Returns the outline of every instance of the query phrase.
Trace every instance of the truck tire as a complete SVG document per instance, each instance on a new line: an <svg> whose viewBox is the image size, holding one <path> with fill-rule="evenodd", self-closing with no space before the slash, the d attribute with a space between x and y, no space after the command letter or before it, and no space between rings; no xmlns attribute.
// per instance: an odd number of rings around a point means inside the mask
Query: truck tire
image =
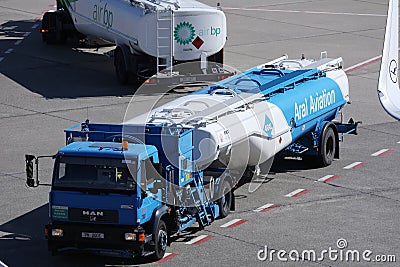
<svg viewBox="0 0 400 267"><path fill-rule="evenodd" d="M332 127L328 127L324 132L322 136L318 153L318 165L324 167L331 165L334 159L336 150L336 138L335 133Z"/></svg>
<svg viewBox="0 0 400 267"><path fill-rule="evenodd" d="M154 260L159 260L163 258L167 247L168 238L166 225L164 221L160 220L157 226L157 229L155 238L154 243L155 241L154 249L155 253L150 256Z"/></svg>
<svg viewBox="0 0 400 267"><path fill-rule="evenodd" d="M224 180L220 189L219 194L221 197L218 201L219 208L220 212L220 218L225 218L230 212L231 207L232 203L233 193L232 195L231 187L228 181L226 180Z"/></svg>
<svg viewBox="0 0 400 267"><path fill-rule="evenodd" d="M129 77L128 72L126 66L125 58L123 53L121 49L116 49L115 52L115 57L114 62L117 79L119 83L124 85L128 83L128 79Z"/></svg>

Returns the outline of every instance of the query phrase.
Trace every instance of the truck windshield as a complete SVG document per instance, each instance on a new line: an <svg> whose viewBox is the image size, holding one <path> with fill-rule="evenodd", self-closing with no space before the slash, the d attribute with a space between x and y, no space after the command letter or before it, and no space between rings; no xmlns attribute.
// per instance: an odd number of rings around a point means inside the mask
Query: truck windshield
<svg viewBox="0 0 400 267"><path fill-rule="evenodd" d="M131 194L135 193L136 189L136 177L135 173L131 173L127 166L130 164L129 168L132 170L137 170L137 165L136 160L115 159L103 158L67 157L60 156L56 162L54 174L53 184L53 188L73 190L75 189L82 190L93 190L103 192L123 192Z"/></svg>

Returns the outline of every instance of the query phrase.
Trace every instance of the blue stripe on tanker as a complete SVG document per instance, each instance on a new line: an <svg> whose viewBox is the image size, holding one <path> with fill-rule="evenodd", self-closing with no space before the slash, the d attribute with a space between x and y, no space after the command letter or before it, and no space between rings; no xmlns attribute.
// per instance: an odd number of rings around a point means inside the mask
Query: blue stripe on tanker
<svg viewBox="0 0 400 267"><path fill-rule="evenodd" d="M287 90L285 93L276 95L267 101L278 106L282 110L289 126L293 120L295 122L295 126L292 130L292 136L293 140L298 139L305 132L312 130L323 121L332 121L337 116L340 109L346 103L338 84L332 79L325 77L321 77L316 80L308 81L307 83L297 84L295 90Z"/></svg>

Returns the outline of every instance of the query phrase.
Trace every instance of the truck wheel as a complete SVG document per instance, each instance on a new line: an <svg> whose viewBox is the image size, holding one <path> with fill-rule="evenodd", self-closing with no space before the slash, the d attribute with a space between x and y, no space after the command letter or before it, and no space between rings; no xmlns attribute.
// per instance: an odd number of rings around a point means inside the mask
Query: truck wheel
<svg viewBox="0 0 400 267"><path fill-rule="evenodd" d="M42 30L46 30L42 34L42 41L49 45L61 44L65 43L66 39L66 35L63 29L63 18L62 20L63 15L64 14L59 11L55 12L47 12L43 15L42 24Z"/></svg>
<svg viewBox="0 0 400 267"><path fill-rule="evenodd" d="M157 260L159 260L163 258L167 247L168 236L165 222L162 220L160 220L157 227L157 232L156 230L157 235L155 238L155 244L154 249L155 253L153 254L152 255L152 259Z"/></svg>
<svg viewBox="0 0 400 267"><path fill-rule="evenodd" d="M117 79L120 84L127 84L128 80L128 72L127 72L125 60L123 52L122 53L121 49L116 49L115 54L115 60L114 62Z"/></svg>
<svg viewBox="0 0 400 267"><path fill-rule="evenodd" d="M336 138L334 130L330 126L324 133L321 140L318 157L318 162L320 166L325 167L332 164L335 155L336 149Z"/></svg>
<svg viewBox="0 0 400 267"><path fill-rule="evenodd" d="M232 201L233 193L232 195L231 187L228 181L226 180L224 180L220 189L220 193L221 197L218 201L219 208L220 212L220 218L225 218L230 212Z"/></svg>

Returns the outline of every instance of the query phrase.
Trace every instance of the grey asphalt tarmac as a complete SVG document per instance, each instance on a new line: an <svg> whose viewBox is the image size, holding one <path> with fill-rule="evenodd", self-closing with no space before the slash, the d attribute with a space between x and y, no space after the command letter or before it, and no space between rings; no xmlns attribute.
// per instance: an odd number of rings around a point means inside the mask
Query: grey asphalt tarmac
<svg viewBox="0 0 400 267"><path fill-rule="evenodd" d="M345 108L345 119L352 117L363 122L357 136L346 136L341 144L341 158L326 168L312 168L297 160L282 160L275 163L268 177L255 192L250 193L246 183L236 191L236 211L202 231L194 230L176 238L166 252L173 253L162 263L153 263L141 260L134 261L131 265L195 266L400 266L395 262L378 263L376 256L395 255L400 262L400 178L400 123L389 117L380 106L376 93L379 65L379 61L348 73L352 104ZM0 266L99 266L123 264L112 259L88 255L70 255L52 256L47 251L43 225L47 222L48 185L29 190L25 185L24 153L47 155L55 153L64 143L63 129L87 119L98 122L122 122L127 107L136 89L133 85L123 86L117 85L111 59L102 54L110 48L92 49L75 48L70 45L50 46L42 43L38 29L42 12L54 8L51 1L0 0L0 228ZM285 54L297 58L303 53L310 58L318 58L321 51L327 51L330 57L342 57L347 68L381 54L383 42L388 0L228 0L220 1L228 21L228 38L225 50L226 64L242 71ZM146 108L154 97L160 96L158 91L142 91L135 95L137 115ZM345 256L336 258L323 250L354 251L360 251L360 262L346 261ZM324 256L323 260L292 261L289 256L295 256L295 250L300 253L314 249L318 258ZM50 183L52 160L42 160L40 169L41 183ZM185 243L202 234L213 237L198 245ZM269 250L287 251L273 254L273 259L258 260L258 256L265 256L265 245ZM253 211L267 204L280 204L266 212ZM243 223L232 228L220 227L236 219ZM298 189L306 189L298 197L285 196ZM361 258L364 251L371 251L369 262ZM163 97L164 102L179 95L171 93ZM382 156L371 156L382 149L389 149ZM347 247L338 248L337 240L346 241ZM333 177L326 183L318 180L329 175ZM202 2L215 6L217 1L202 0ZM361 163L353 168L346 167L354 163Z"/></svg>

